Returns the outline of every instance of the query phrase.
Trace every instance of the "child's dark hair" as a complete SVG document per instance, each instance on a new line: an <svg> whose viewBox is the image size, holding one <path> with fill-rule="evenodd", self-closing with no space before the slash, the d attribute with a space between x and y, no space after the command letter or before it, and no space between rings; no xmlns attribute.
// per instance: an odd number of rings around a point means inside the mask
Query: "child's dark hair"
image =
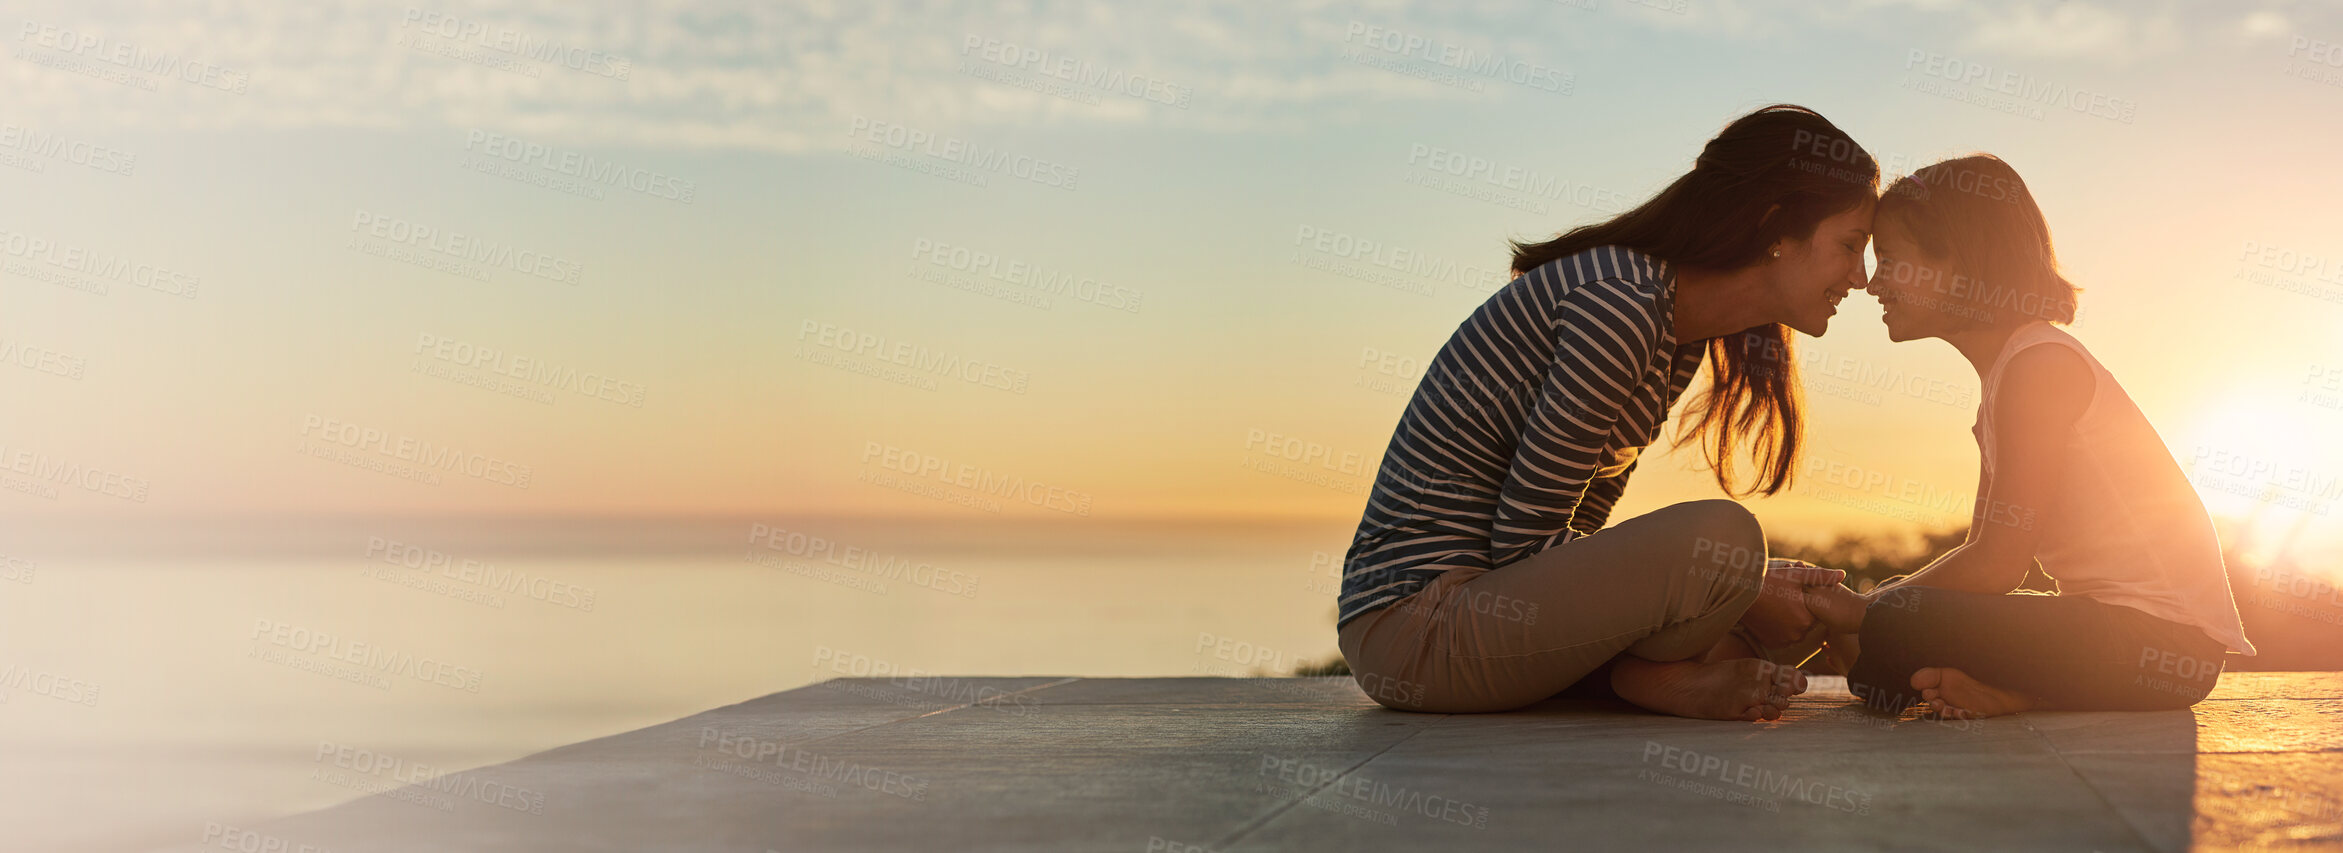
<svg viewBox="0 0 2343 853"><path fill-rule="evenodd" d="M2078 289L2060 273L2046 221L2021 177L2005 162L1989 154L1977 154L1934 163L1895 181L1882 196L1874 218L1881 224L1892 221L1906 229L1921 251L1950 265L1937 288L1975 311L1962 312L1994 325L2038 319L2064 324L2074 321ZM1893 263L1909 266L1914 259L1890 259Z"/></svg>

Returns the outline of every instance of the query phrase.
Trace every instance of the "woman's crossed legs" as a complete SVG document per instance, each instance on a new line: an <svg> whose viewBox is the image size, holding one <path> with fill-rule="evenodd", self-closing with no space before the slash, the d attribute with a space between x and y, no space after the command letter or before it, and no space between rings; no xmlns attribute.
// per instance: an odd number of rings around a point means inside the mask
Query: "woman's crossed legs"
<svg viewBox="0 0 2343 853"><path fill-rule="evenodd" d="M1493 570L1453 568L1415 594L1350 622L1341 633L1341 648L1363 690L1386 706L1421 712L1482 712L1511 710L1551 697L1615 659L1610 684L1622 698L1651 710L1691 717L1756 720L1778 718L1792 696L1805 690L1804 676L1795 669L1755 659L1718 659L1712 653L1759 594L1767 565L1762 531L1748 511L1730 500L1706 500L1673 505Z"/></svg>

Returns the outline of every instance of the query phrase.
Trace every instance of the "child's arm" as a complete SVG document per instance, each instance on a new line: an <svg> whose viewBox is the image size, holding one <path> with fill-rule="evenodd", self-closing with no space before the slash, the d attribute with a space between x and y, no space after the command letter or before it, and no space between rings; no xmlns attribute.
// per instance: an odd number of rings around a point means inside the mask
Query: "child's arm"
<svg viewBox="0 0 2343 853"><path fill-rule="evenodd" d="M1989 483L1982 484L1968 540L1903 580L1874 589L1873 596L1892 586L1911 584L1991 594L2009 593L2021 584L2033 562L2042 531L2044 517L2062 489L2061 474L2074 424L2089 404L2095 385L2090 367L2072 350L2055 345L2030 347L2013 356L2005 371L1993 414L1997 464Z"/></svg>

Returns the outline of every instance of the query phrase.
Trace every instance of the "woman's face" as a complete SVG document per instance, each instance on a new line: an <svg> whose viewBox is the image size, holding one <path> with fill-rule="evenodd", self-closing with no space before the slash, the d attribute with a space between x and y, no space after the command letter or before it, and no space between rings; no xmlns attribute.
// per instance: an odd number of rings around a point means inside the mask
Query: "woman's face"
<svg viewBox="0 0 2343 853"><path fill-rule="evenodd" d="M1807 238L1784 241L1780 258L1771 259L1772 285L1786 312L1785 324L1812 337L1823 335L1840 302L1850 291L1864 287L1864 251L1869 240L1875 203L1867 200L1856 207L1824 219Z"/></svg>
<svg viewBox="0 0 2343 853"><path fill-rule="evenodd" d="M1897 342L1945 336L1973 325L1974 309L1965 304L1965 300L1953 298L1957 280L1945 260L1922 252L1906 228L1892 218L1877 222L1877 267L1865 289L1880 302L1890 339Z"/></svg>

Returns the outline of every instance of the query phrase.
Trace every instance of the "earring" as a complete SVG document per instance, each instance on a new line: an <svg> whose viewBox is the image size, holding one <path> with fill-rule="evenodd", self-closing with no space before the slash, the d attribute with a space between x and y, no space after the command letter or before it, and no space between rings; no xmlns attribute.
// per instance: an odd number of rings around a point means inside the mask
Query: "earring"
<svg viewBox="0 0 2343 853"><path fill-rule="evenodd" d="M1771 257L1777 259L1781 257L1781 250L1777 247L1771 250Z"/></svg>

